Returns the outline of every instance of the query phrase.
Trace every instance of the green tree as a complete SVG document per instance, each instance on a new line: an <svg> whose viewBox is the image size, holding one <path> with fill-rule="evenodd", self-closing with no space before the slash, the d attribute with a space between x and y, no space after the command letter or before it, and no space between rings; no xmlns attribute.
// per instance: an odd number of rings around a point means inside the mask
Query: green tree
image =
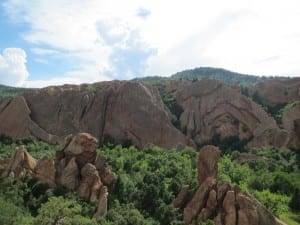
<svg viewBox="0 0 300 225"><path fill-rule="evenodd" d="M91 225L98 224L94 221L81 216L82 211L82 207L75 201L71 199L67 199L60 196L61 197L50 197L48 202L42 205L38 211L38 215L32 220L32 225L83 225L81 224L87 225Z"/></svg>
<svg viewBox="0 0 300 225"><path fill-rule="evenodd" d="M296 211L300 212L300 197L299 188L296 188L290 202L289 201L289 206L292 210L298 212Z"/></svg>

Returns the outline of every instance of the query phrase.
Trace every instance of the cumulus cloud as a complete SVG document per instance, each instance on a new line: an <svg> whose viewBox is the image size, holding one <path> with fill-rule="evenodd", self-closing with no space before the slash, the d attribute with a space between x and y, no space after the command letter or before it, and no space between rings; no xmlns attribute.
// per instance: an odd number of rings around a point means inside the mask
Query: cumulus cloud
<svg viewBox="0 0 300 225"><path fill-rule="evenodd" d="M4 49L2 54L0 54L0 84L8 85L13 86L22 86L26 80L28 78L29 74L26 67L26 53L23 49L19 48L7 48L5 49Z"/></svg>
<svg viewBox="0 0 300 225"><path fill-rule="evenodd" d="M143 0L132 0L128 1L110 0L87 1L77 0L34 0L30 1L6 0L3 5L7 13L13 21L21 22L28 25L29 29L23 33L23 38L33 46L32 51L38 60L46 62L52 57L61 57L61 61L66 63L66 71L62 74L57 74L55 79L63 76L80 82L87 82L111 79L125 79L133 76L152 75L169 75L181 70L202 66L210 66L221 67L243 73L262 75L300 74L300 67L297 61L300 50L300 29L298 25L300 18L300 1L296 0L277 1L265 0L213 0L209 1L199 0L167 0L163 1Z"/></svg>

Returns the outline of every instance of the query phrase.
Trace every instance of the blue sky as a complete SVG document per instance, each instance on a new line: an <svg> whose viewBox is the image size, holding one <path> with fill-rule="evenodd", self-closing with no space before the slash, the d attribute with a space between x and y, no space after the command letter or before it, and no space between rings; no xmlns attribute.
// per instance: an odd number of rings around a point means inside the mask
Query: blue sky
<svg viewBox="0 0 300 225"><path fill-rule="evenodd" d="M163 1L153 0L132 0L128 1L114 0L33 0L29 1L17 0L2 0L0 4L0 83L13 86L40 87L70 83L86 83L116 79L124 80L147 75L155 75L166 76L185 69L203 66L221 67L243 73L261 75L286 75L295 76L300 74L299 54L300 50L300 2L296 0L277 1L265 0L213 0L209 1L199 0L167 0Z"/></svg>

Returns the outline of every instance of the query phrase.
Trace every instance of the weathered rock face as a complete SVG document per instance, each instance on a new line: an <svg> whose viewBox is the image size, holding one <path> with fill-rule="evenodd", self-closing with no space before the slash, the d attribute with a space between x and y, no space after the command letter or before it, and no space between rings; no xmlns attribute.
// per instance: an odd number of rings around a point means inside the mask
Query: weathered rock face
<svg viewBox="0 0 300 225"><path fill-rule="evenodd" d="M299 148L300 146L300 101L297 105L296 103L295 106L283 112L282 119L282 124L284 129L290 134L289 137L289 146L295 148Z"/></svg>
<svg viewBox="0 0 300 225"><path fill-rule="evenodd" d="M238 88L232 88L212 79L203 79L197 82L183 81L174 82L167 86L166 91L173 95L179 106L184 110L179 119L181 131L175 128L171 122L172 118L171 114L162 101L156 88L140 83L124 81L101 82L89 85L67 85L26 91L23 95L0 101L0 134L5 134L15 139L29 136L33 136L50 143L60 143L66 135L81 132L89 132L98 139L100 145L107 141L113 141L126 145L132 144L142 148L151 143L166 148L179 147L187 145L201 144L217 136L221 138L236 136L242 139L251 139L248 147L274 146L276 147L295 146L295 141L299 144L290 132L279 129L274 119L269 116L260 106L241 94ZM262 96L275 104L300 99L300 79L292 79L285 81L269 81L258 85L257 89Z"/></svg>
<svg viewBox="0 0 300 225"><path fill-rule="evenodd" d="M80 132L87 132L98 138L100 146L105 139L111 140L124 144L133 144L142 149L146 144L151 143L168 148L175 147L179 144L184 144L193 143L172 125L169 111L164 105L157 90L150 86L141 83L129 82L113 81L111 82L103 82L90 85L67 85L27 91L20 97L0 103L0 122L6 120L9 114L9 118L16 118L20 113L24 119L18 124L8 124L4 127L0 127L0 133L6 134L15 138L27 136L31 134L43 140L48 141L50 134L54 134L60 137ZM46 133L46 138L33 132L29 131L28 124L24 122L29 120ZM14 103L16 101L22 101L22 110L25 112L20 112L20 104ZM4 113L2 108L5 108ZM11 132L16 132L18 135Z"/></svg>
<svg viewBox="0 0 300 225"><path fill-rule="evenodd" d="M300 100L300 78L291 78L293 79L283 80L271 80L256 84L253 91L258 93L266 103L272 106L279 104L291 102L298 100Z"/></svg>
<svg viewBox="0 0 300 225"><path fill-rule="evenodd" d="M9 162L5 163L5 167L2 176L6 177L11 176L11 177L20 178L29 172L43 182L53 187L53 186L60 185L72 190L76 191L78 195L87 199L98 202L98 208L93 218L99 219L105 216L107 211L107 205L108 187L112 188L117 178L116 174L109 169L107 161L104 157L99 157L96 161L96 155L97 139L86 133L78 133L80 134L67 136L57 151L55 160L45 157L37 161L29 154L23 146L17 148L10 158Z"/></svg>
<svg viewBox="0 0 300 225"><path fill-rule="evenodd" d="M212 173L212 177L207 176L205 180L201 182L197 190L192 198L189 197L188 203L182 204L184 197L189 190L187 186L184 187L172 204L175 207L183 209L184 213L184 220L186 224L191 224L195 225L210 219L214 221L216 225L280 225L281 223L262 205L253 197L240 189L239 187L234 187L225 181L218 181L215 177L215 173ZM206 157L209 160L216 157L210 157L206 154L212 153L213 154L217 153L213 150L203 154L203 159L200 161L205 161ZM204 167L199 163L198 172ZM212 146L205 146L204 149L213 149ZM208 162L204 163L208 165Z"/></svg>
<svg viewBox="0 0 300 225"><path fill-rule="evenodd" d="M10 98L0 101L0 134L6 135L14 139L26 137L31 135L43 140L49 143L54 143L59 141L58 137L50 134L43 129L37 124L32 120L30 116L31 112L24 97L22 96L16 96L18 97Z"/></svg>
<svg viewBox="0 0 300 225"><path fill-rule="evenodd" d="M172 202L173 207L183 209L190 200L192 197L192 192L189 185L184 185L181 190L177 196Z"/></svg>
<svg viewBox="0 0 300 225"><path fill-rule="evenodd" d="M198 162L198 184L202 184L208 177L217 178L218 166L218 161L220 156L220 152L219 148L211 145L208 145L203 147L200 151Z"/></svg>
<svg viewBox="0 0 300 225"><path fill-rule="evenodd" d="M55 164L53 159L46 157L41 158L43 159L38 160L36 165L34 169L34 173L38 179L45 183L49 184L51 187L55 186Z"/></svg>
<svg viewBox="0 0 300 225"><path fill-rule="evenodd" d="M240 139L252 139L248 147L257 147L273 145L279 147L285 146L288 138L288 134L286 134L279 129L274 119L267 114L260 106L241 94L240 92L215 80L209 79L203 79L196 82L184 81L172 82L165 90L174 96L176 101L184 110L180 117L181 130L186 131L187 136L199 144L209 140L214 136L218 136L222 139L231 136L236 136Z"/></svg>

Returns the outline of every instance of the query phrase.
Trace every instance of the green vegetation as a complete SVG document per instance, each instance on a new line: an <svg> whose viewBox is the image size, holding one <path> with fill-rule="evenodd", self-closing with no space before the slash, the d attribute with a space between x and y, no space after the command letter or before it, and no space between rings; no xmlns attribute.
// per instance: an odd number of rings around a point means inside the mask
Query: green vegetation
<svg viewBox="0 0 300 225"><path fill-rule="evenodd" d="M25 88L20 88L10 87L8 86L0 85L0 100L6 98L6 97L15 96L22 93L22 92L26 90Z"/></svg>
<svg viewBox="0 0 300 225"><path fill-rule="evenodd" d="M180 123L179 121L180 117L184 110L182 108L175 100L172 94L173 93L166 92L165 87L166 87L165 84L161 84L162 83L158 84L153 85L158 89L162 100L165 105L170 111L173 115L172 121L171 121L176 128L179 129L180 129Z"/></svg>
<svg viewBox="0 0 300 225"><path fill-rule="evenodd" d="M36 158L40 158L44 156L54 156L55 154L56 149L57 145L50 145L44 142L35 140L35 139L31 137L25 138L15 141L14 141L10 138L2 135L1 137L0 135L0 157L9 157L15 150L17 146L24 145L28 151L32 156Z"/></svg>
<svg viewBox="0 0 300 225"><path fill-rule="evenodd" d="M242 74L234 72L220 68L203 67L187 70L182 71L168 77L164 77L154 76L150 77L138 78L132 79L135 81L140 81L151 84L163 83L172 80L189 80L194 81L199 80L205 77L210 77L208 78L216 79L226 84L234 84L238 83L242 85L251 85L268 80L274 79L275 77L258 76ZM280 79L284 80L289 78L283 77L278 77L277 75L276 79Z"/></svg>
<svg viewBox="0 0 300 225"><path fill-rule="evenodd" d="M95 94L101 89L98 87L94 84L88 84L87 86L87 90L91 93Z"/></svg>
<svg viewBox="0 0 300 225"><path fill-rule="evenodd" d="M20 181L4 178L0 178L0 224L22 224L26 225L47 224L56 224L109 225L160 225L170 224L177 225L183 225L182 218L182 212L171 207L170 203L179 192L183 185L188 184L195 190L197 186L197 166L198 152L193 149L189 148L180 151L176 150L167 151L154 145L141 151L132 146L127 147L108 145L98 150L98 154L105 155L113 171L118 175L118 179L109 197L109 209L106 218L97 222L91 218L96 208L96 203L89 202L79 197L74 193L60 187L51 188L28 175ZM299 204L300 171L299 152L287 149L283 150L272 148L264 148L247 151L244 148L241 152L228 142L227 151L223 152L222 156L219 162L219 179L226 180L238 185L243 189L251 193L271 211L289 224L299 224L300 217ZM1 157L6 157L11 154L15 147L20 144L24 144L33 155L38 158L48 155L53 155L55 146L51 146L33 139L29 138L13 142L12 140L2 137L0 143ZM258 158L242 163L238 163L240 156L245 153L254 155ZM210 220L201 225L213 224Z"/></svg>
<svg viewBox="0 0 300 225"><path fill-rule="evenodd" d="M300 104L300 101L295 101L287 103L280 103L273 106L272 106L266 102L266 101L257 91L253 93L250 92L247 86L243 86L242 84L241 89L241 93L246 96L250 98L255 102L261 106L266 112L276 120L277 124L281 125L282 123L282 116L284 112Z"/></svg>

